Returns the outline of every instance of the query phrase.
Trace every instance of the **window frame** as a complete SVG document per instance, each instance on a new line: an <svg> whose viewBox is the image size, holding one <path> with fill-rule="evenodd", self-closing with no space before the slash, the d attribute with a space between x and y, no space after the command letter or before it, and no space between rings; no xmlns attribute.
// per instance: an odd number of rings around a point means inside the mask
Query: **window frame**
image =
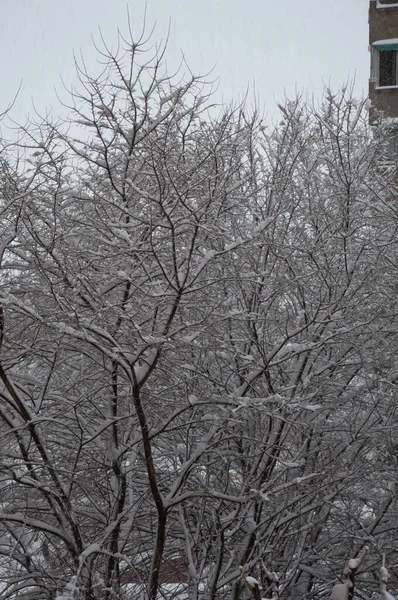
<svg viewBox="0 0 398 600"><path fill-rule="evenodd" d="M375 88L380 90L387 89L394 89L398 88L398 39L393 45L397 47L391 49L387 49L383 48L383 42L392 42L392 40L379 40L381 41L374 42L371 47L371 81L375 83ZM395 84L389 85L380 85L380 62L381 52L395 52Z"/></svg>
<svg viewBox="0 0 398 600"><path fill-rule="evenodd" d="M376 7L377 9L390 8L398 7L398 3L394 2L390 3L383 3L379 0L377 0Z"/></svg>

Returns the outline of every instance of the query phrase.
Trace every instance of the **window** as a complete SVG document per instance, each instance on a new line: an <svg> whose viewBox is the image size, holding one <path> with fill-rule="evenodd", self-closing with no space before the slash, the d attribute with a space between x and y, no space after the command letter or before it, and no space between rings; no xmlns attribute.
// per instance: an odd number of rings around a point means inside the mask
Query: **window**
<svg viewBox="0 0 398 600"><path fill-rule="evenodd" d="M379 87L392 86L397 86L397 51L393 50L379 50L379 81L378 83Z"/></svg>
<svg viewBox="0 0 398 600"><path fill-rule="evenodd" d="M375 131L376 138L380 143L379 161L383 164L388 165L398 165L398 125L391 124Z"/></svg>
<svg viewBox="0 0 398 600"><path fill-rule="evenodd" d="M387 137L386 141L385 152L385 158L391 160L396 160L398 156L398 132L396 129L391 131Z"/></svg>
<svg viewBox="0 0 398 600"><path fill-rule="evenodd" d="M372 57L371 76L377 87L398 87L398 39L391 39L389 40L383 40L375 42L372 47Z"/></svg>

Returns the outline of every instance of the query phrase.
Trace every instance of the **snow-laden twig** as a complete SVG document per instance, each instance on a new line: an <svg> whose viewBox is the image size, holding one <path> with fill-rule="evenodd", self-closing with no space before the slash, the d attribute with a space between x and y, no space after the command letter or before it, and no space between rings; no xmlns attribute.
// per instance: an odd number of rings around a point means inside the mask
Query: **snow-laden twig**
<svg viewBox="0 0 398 600"><path fill-rule="evenodd" d="M389 573L385 565L385 555L383 552L382 561L382 565L379 570L380 584L380 600L396 600L387 590L387 585L389 577Z"/></svg>
<svg viewBox="0 0 398 600"><path fill-rule="evenodd" d="M241 577L245 583L247 587L252 594L253 598L256 600L260 600L260 591L261 587L259 582L253 577L245 574L244 570L242 566L239 566L240 574L241 572Z"/></svg>
<svg viewBox="0 0 398 600"><path fill-rule="evenodd" d="M335 584L332 589L331 600L353 600L355 591L355 575L363 564L367 555L369 549L366 545L357 557L349 559L347 567L344 570L343 574L346 579L346 582Z"/></svg>

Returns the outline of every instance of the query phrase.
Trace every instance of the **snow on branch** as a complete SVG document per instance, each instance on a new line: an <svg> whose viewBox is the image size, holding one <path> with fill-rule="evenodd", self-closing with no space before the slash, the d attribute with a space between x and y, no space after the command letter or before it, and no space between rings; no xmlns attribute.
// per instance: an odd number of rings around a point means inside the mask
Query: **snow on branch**
<svg viewBox="0 0 398 600"><path fill-rule="evenodd" d="M383 554L382 559L382 565L379 570L380 584L380 600L396 600L387 590L387 585L389 577L389 573L385 565L385 554Z"/></svg>
<svg viewBox="0 0 398 600"><path fill-rule="evenodd" d="M244 570L242 566L239 566L240 574L241 572L241 577L255 600L260 600L261 596L260 595L260 591L261 587L259 582L253 577L245 574Z"/></svg>
<svg viewBox="0 0 398 600"><path fill-rule="evenodd" d="M331 600L353 600L355 589L355 576L356 574L363 564L365 560L369 550L367 546L365 546L362 551L357 557L349 559L347 567L344 570L343 574L346 579L346 582L335 584L333 587L331 595Z"/></svg>

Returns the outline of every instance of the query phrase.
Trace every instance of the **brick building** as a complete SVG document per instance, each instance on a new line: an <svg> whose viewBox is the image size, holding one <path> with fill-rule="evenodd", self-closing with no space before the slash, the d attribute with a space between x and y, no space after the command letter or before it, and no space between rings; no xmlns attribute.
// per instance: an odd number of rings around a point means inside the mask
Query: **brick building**
<svg viewBox="0 0 398 600"><path fill-rule="evenodd" d="M398 0L370 0L369 17L369 40L371 56L371 69L369 85L369 95L372 105L370 113L370 122L375 124L380 116L390 119L391 123L398 122Z"/></svg>

